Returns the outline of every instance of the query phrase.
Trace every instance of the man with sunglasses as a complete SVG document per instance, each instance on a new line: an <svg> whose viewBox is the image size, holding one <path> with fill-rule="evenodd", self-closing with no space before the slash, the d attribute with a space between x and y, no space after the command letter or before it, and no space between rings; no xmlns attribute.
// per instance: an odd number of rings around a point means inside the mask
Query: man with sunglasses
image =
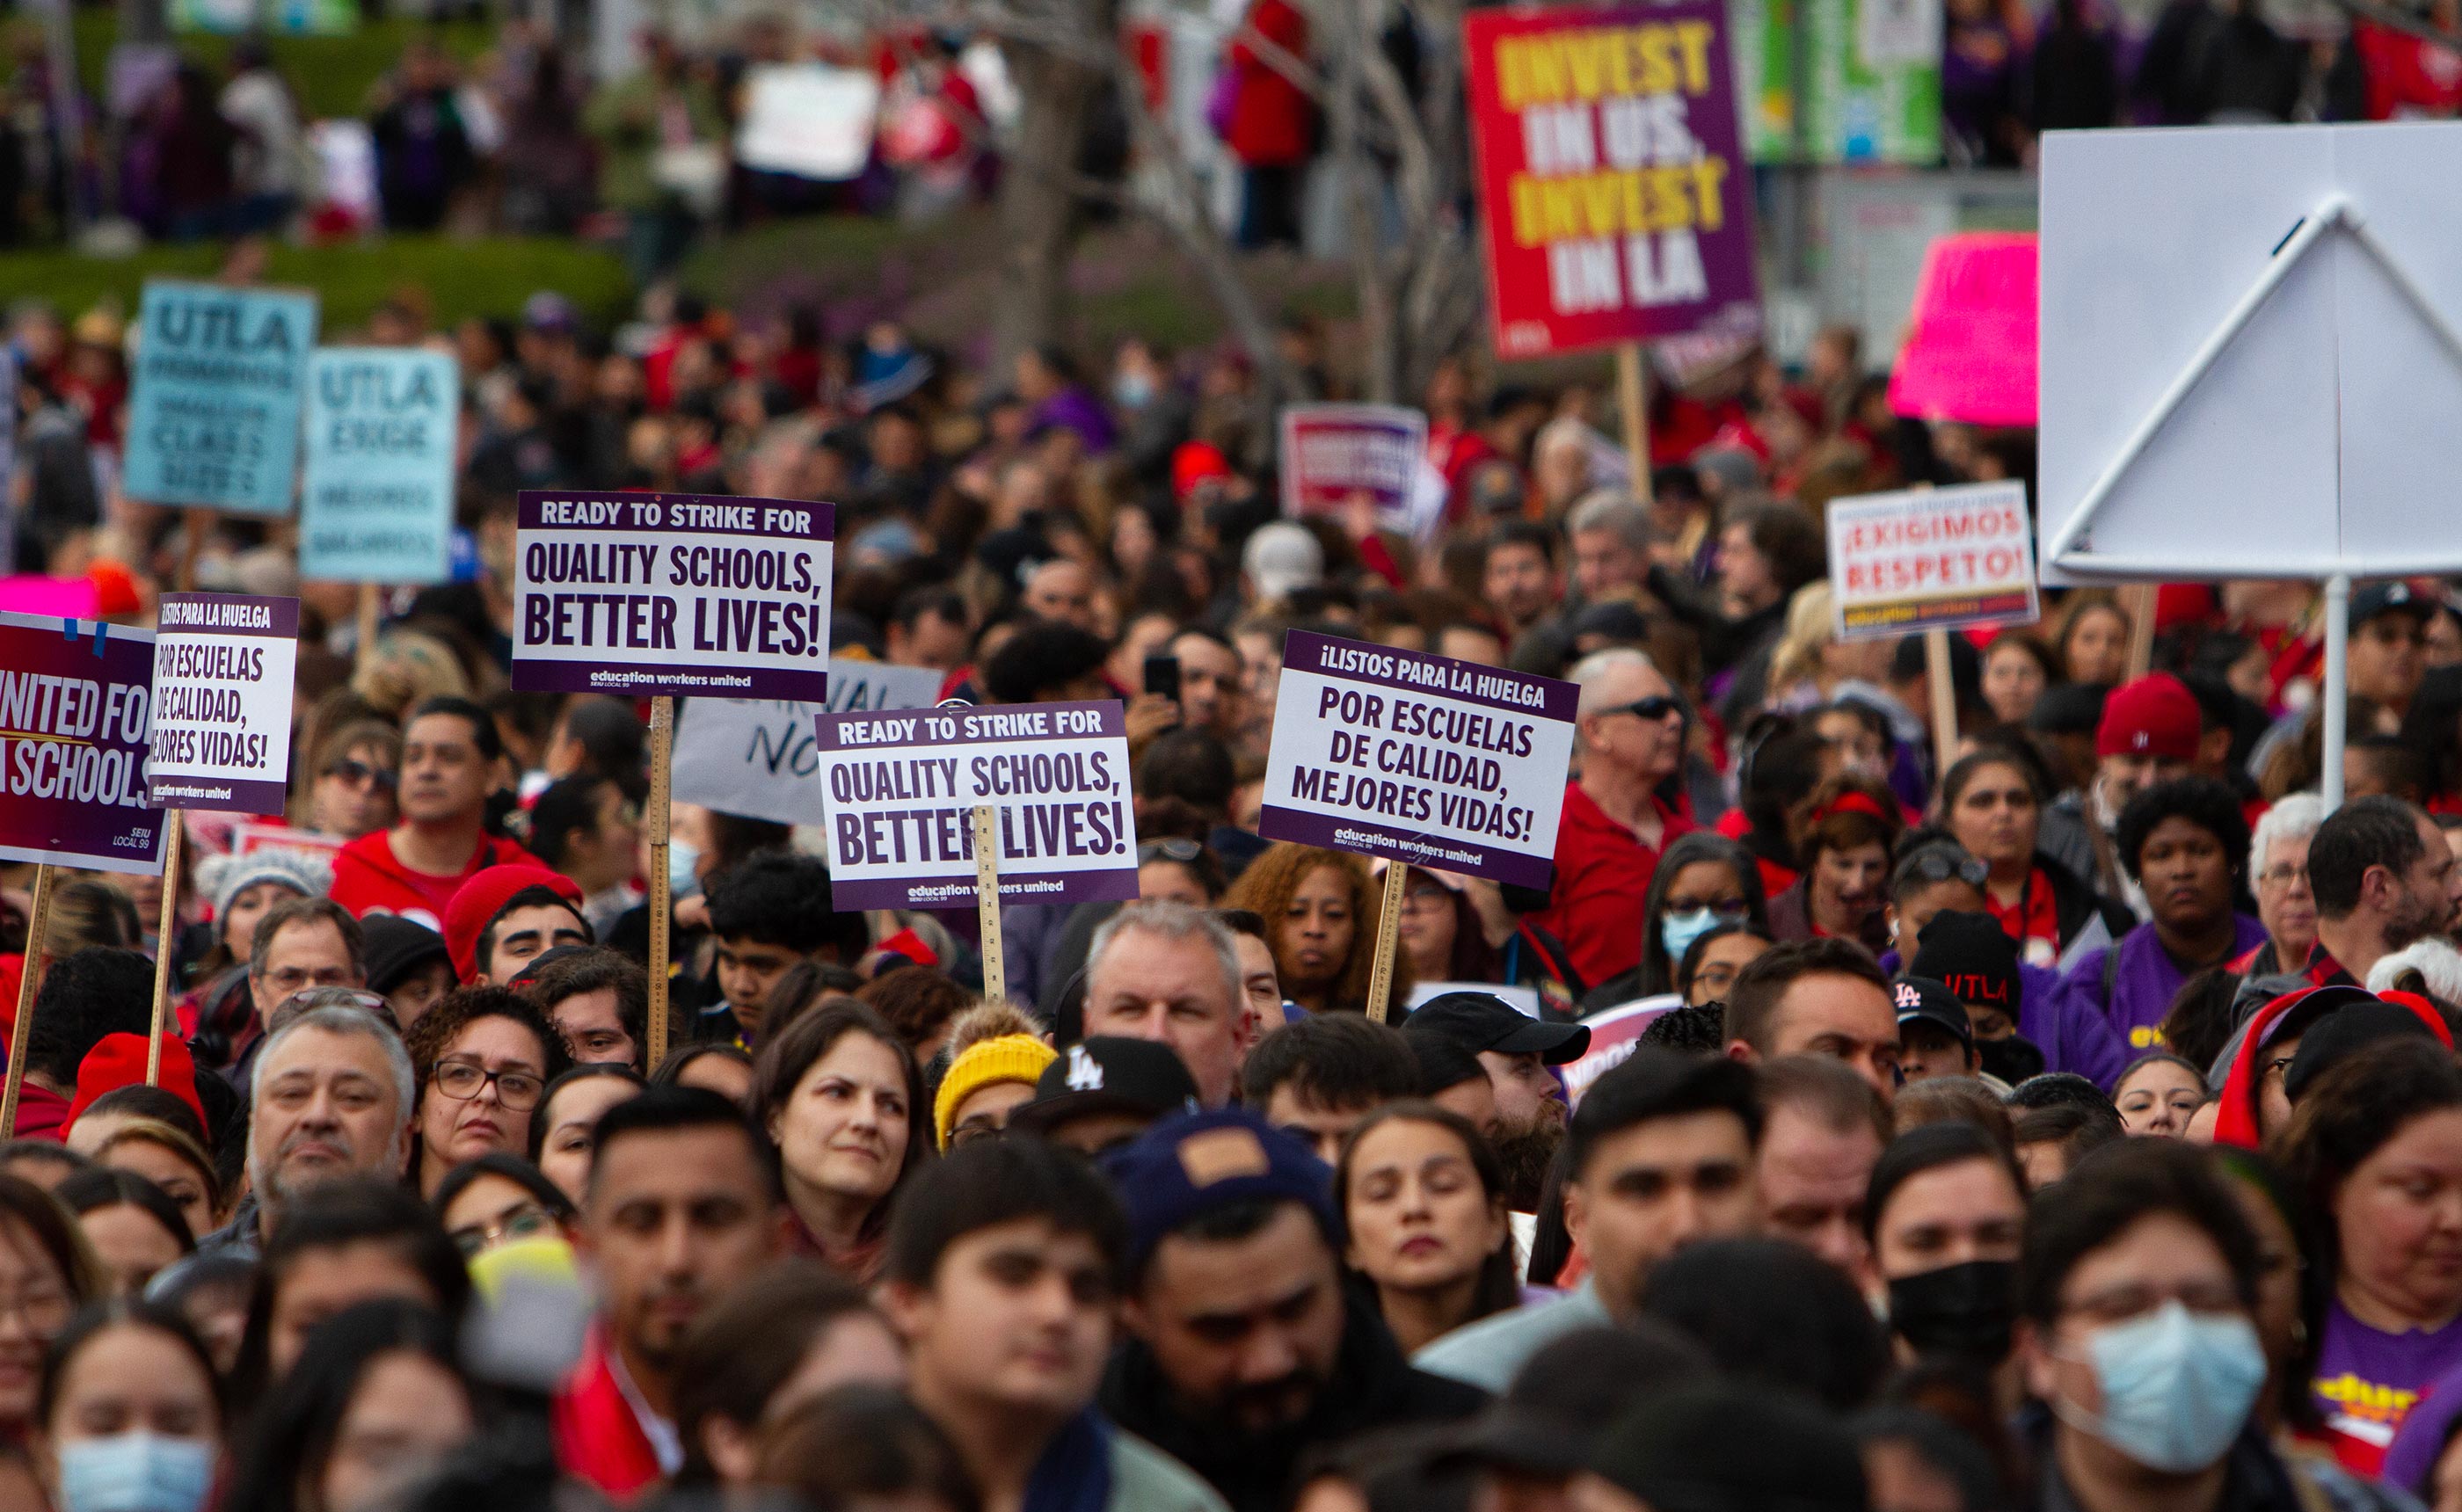
<svg viewBox="0 0 2462 1512"><path fill-rule="evenodd" d="M1601 983L1638 965L1644 900L1660 853L1670 840L1695 827L1668 805L1658 791L1681 768L1687 715L1672 685L1644 652L1612 647L1587 656L1572 669L1571 680L1580 685L1576 738L1581 775L1568 784L1558 835L1553 884L1545 906L1532 920L1563 940L1582 979Z"/></svg>

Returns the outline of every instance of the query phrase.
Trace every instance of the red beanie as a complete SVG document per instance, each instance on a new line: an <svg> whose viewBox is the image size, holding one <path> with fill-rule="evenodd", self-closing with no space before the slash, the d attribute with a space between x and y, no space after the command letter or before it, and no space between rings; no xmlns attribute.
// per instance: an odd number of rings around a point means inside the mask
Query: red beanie
<svg viewBox="0 0 2462 1512"><path fill-rule="evenodd" d="M75 1093L62 1132L73 1126L93 1102L109 1091L143 1083L148 1056L148 1035L118 1031L104 1036L79 1064ZM159 1083L161 1090L175 1095L196 1112L200 1127L210 1127L195 1088L195 1064L188 1046L173 1033L166 1033L162 1045Z"/></svg>
<svg viewBox="0 0 2462 1512"><path fill-rule="evenodd" d="M2193 695L2170 673L2153 673L2119 686L2106 700L2096 740L2097 756L2136 755L2184 761L2195 759L2201 725L2200 710Z"/></svg>
<svg viewBox="0 0 2462 1512"><path fill-rule="evenodd" d="M476 956L482 933L512 896L531 887L545 887L577 906L583 898L577 884L560 874L537 866L501 865L484 869L461 886L448 903L443 919L443 933L457 979L467 984L477 972Z"/></svg>

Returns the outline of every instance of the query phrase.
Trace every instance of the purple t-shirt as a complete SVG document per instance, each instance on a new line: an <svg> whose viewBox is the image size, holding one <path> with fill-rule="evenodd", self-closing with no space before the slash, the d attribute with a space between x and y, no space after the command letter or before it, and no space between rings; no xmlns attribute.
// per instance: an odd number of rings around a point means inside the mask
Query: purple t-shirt
<svg viewBox="0 0 2462 1512"><path fill-rule="evenodd" d="M2116 945L2083 956L2062 980L2062 1002L2103 1013L2132 1057L2162 1047L2159 1028L2182 984L2192 973L2182 968L2163 946L2151 922L2131 930ZM2227 961L2261 945L2268 937L2257 918L2234 914L2235 943ZM2106 954L2118 952L2107 1002L2104 990Z"/></svg>
<svg viewBox="0 0 2462 1512"><path fill-rule="evenodd" d="M2462 1316L2432 1331L2386 1332L2353 1318L2337 1298L2328 1303L2311 1393L2340 1461L2360 1474L2376 1475L2397 1429L2427 1387L2462 1363Z"/></svg>
<svg viewBox="0 0 2462 1512"><path fill-rule="evenodd" d="M2043 1052L2046 1071L2065 1071L2084 1076L2107 1093L2131 1059L2101 1010L2064 998L2060 991L2062 980L2055 971L2020 961L2020 995L2017 1033ZM1899 952L1893 949L1880 957L1883 969L1894 977L1905 969Z"/></svg>

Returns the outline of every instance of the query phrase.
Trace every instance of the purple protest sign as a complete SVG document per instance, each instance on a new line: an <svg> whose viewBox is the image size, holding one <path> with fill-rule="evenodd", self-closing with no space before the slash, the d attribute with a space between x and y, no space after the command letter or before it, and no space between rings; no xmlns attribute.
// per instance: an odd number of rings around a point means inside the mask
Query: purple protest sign
<svg viewBox="0 0 2462 1512"><path fill-rule="evenodd" d="M1286 637L1258 832L1261 835L1538 888L1549 886L1579 691L1572 683L1457 659L1293 631Z"/></svg>
<svg viewBox="0 0 2462 1512"><path fill-rule="evenodd" d="M1003 902L1061 903L1133 900L1138 896L1136 849L1122 704L1114 701L975 707L954 704L928 709L820 714L817 745L833 907L840 911L878 908L938 908L972 904L978 890L970 816L977 806L992 805L998 813L1000 892Z"/></svg>
<svg viewBox="0 0 2462 1512"><path fill-rule="evenodd" d="M702 695L818 702L826 697L834 510L826 503L682 494L527 491L518 498L513 685L519 691L598 692L629 697Z"/></svg>
<svg viewBox="0 0 2462 1512"><path fill-rule="evenodd" d="M158 807L278 815L286 806L299 615L298 599L176 593L162 598L155 647L150 755L146 772L151 803Z"/></svg>
<svg viewBox="0 0 2462 1512"><path fill-rule="evenodd" d="M162 867L162 813L148 804L145 785L153 634L86 622L0 613L0 859L55 864L139 875L158 875Z"/></svg>
<svg viewBox="0 0 2462 1512"><path fill-rule="evenodd" d="M1390 405L1353 404L1287 405L1281 413L1280 473L1284 513L1292 517L1340 513L1354 493L1366 493L1373 502L1381 525L1401 533L1415 533L1419 521L1413 517L1414 486L1426 454L1426 418L1421 412Z"/></svg>

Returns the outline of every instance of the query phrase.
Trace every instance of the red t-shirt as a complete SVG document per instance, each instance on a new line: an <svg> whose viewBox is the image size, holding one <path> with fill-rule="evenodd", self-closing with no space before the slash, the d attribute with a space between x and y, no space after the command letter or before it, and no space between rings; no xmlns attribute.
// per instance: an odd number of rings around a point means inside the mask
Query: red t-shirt
<svg viewBox="0 0 2462 1512"><path fill-rule="evenodd" d="M1601 983L1639 965L1643 902L1661 852L1644 845L1633 832L1612 818L1575 782L1567 785L1555 856L1555 875L1547 908L1528 920L1563 940L1576 969L1586 982ZM1697 827L1652 797L1663 825L1662 845Z"/></svg>
<svg viewBox="0 0 2462 1512"><path fill-rule="evenodd" d="M545 865L511 840L485 835L468 864L458 875L441 875L412 870L399 860L391 847L389 831L375 831L353 841L337 853L330 896L355 916L382 912L403 917L441 932L449 900L464 882L486 867L509 864Z"/></svg>

